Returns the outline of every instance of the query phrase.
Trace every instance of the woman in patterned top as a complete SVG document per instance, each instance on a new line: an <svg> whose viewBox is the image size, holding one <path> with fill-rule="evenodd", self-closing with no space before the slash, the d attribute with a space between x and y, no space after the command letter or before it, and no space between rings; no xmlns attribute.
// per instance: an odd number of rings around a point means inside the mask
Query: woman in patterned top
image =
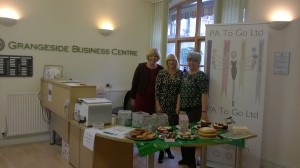
<svg viewBox="0 0 300 168"><path fill-rule="evenodd" d="M206 114L207 108L208 90L209 84L209 80L207 75L203 72L199 70L201 59L201 55L197 52L192 52L188 54L187 59L188 63L189 71L183 75L183 79L179 96L179 101L180 111L183 111L187 113L190 122L197 122L201 120L205 120L208 121L207 112ZM195 151L195 147L181 147L182 160L178 162L180 165L187 165L191 168L195 168L196 166Z"/></svg>
<svg viewBox="0 0 300 168"><path fill-rule="evenodd" d="M171 54L167 56L166 61L166 69L160 71L156 79L155 90L156 108L156 112L160 113L162 112L167 114L168 116L169 125L177 125L178 123L178 115L176 111L176 110L179 111L179 108L176 109L177 102L177 98L179 93L183 74L181 70L178 69L178 62L176 56L172 54ZM160 151L158 161L158 163L163 163L164 155L164 150L167 154L169 158L174 159L174 157L171 152L169 147L167 149Z"/></svg>

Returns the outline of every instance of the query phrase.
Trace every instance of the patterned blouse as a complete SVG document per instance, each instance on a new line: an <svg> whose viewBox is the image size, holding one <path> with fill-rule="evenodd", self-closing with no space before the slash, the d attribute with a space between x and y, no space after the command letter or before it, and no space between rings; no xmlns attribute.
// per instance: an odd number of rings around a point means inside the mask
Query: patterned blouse
<svg viewBox="0 0 300 168"><path fill-rule="evenodd" d="M171 78L171 75L165 70L161 70L158 74L156 79L155 92L155 97L160 103L163 112L167 114L169 119L169 123L170 125L174 125L178 124L178 116L176 113L176 105L177 97L179 93L182 79L183 73L181 70L177 70L176 75L175 73L175 78Z"/></svg>
<svg viewBox="0 0 300 168"><path fill-rule="evenodd" d="M180 107L181 109L188 108L200 107L202 106L201 102L202 94L204 94L208 93L209 87L209 81L208 77L204 72L200 71L198 73L192 74L185 73L183 76L183 79L181 87L180 100Z"/></svg>

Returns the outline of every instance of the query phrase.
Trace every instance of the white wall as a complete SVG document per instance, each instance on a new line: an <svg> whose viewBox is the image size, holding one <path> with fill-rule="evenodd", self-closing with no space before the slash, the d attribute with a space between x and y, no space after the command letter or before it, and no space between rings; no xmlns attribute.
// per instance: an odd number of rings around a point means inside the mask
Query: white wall
<svg viewBox="0 0 300 168"><path fill-rule="evenodd" d="M10 49L6 46L4 50L0 51L0 55L22 55L33 56L33 77L0 77L0 129L5 127L4 119L7 111L6 102L6 97L8 93L38 91L40 86L40 79L42 76L44 65L63 65L63 75L66 77L79 80L88 84L105 86L106 82L112 84L111 90L119 90L130 89L133 73L138 63L146 60L145 56L149 49L150 45L150 40L151 24L153 13L153 5L149 2L138 0L75 0L53 0L49 1L43 0L1 0L0 5L0 9L6 6L14 8L22 17L15 26L4 26L0 24L0 38L7 42L14 41L26 43L64 45L69 46L75 45L83 47L129 50L138 51L138 56L122 56L94 54L86 54L70 52L65 53L33 50L14 50ZM108 18L113 22L115 29L110 36L102 36L97 30L97 24Z"/></svg>
<svg viewBox="0 0 300 168"><path fill-rule="evenodd" d="M298 129L300 126L300 106L298 105L300 97L299 91L300 79L299 73L300 69L299 63L300 61L300 40L299 42L300 36L299 30L300 24L300 17L299 0L263 0L248 0L249 4L249 22L266 22L270 19L272 11L282 9L288 9L292 14L294 21L284 30L277 31L270 29L269 33L268 60L266 87L265 106L263 131L262 154L262 160L273 163L273 166L278 165L289 168L297 168L300 164L299 156L300 152L300 135ZM290 52L290 70L289 75L277 75L273 73L274 52L279 52Z"/></svg>
<svg viewBox="0 0 300 168"><path fill-rule="evenodd" d="M4 128L4 119L6 111L6 94L13 92L34 91L38 90L44 64L59 64L64 66L64 75L90 84L103 85L108 82L113 84L112 90L129 89L133 72L137 64L145 60L145 56L150 44L150 32L152 12L152 4L141 0L90 0L86 1L82 0L73 1L69 0L60 1L56 0L49 1L29 0L1 0L0 8L7 3L20 11L23 17L15 26L7 27L0 25L0 37L4 40L12 40L24 42L57 44L66 45L78 45L90 47L129 49L138 51L139 57L127 56L99 55L89 54L60 53L56 52L10 50L6 49L0 52L1 55L30 55L34 57L34 76L29 78L0 78L0 128ZM300 84L299 67L300 57L300 35L299 31L300 23L300 18L299 0L249 0L249 22L267 22L270 18L270 14L274 9L287 8L292 12L294 20L287 28L281 31L270 30L269 36L268 61L266 88L262 151L262 160L275 165L290 168L297 168L300 164L299 156L300 152L300 136L298 129L300 125L300 108L298 104L300 97L298 87ZM273 75L273 54L277 51L287 51L291 53L290 71L289 75ZM110 17L117 26L116 30L110 36L104 37L97 32L97 22L106 16Z"/></svg>

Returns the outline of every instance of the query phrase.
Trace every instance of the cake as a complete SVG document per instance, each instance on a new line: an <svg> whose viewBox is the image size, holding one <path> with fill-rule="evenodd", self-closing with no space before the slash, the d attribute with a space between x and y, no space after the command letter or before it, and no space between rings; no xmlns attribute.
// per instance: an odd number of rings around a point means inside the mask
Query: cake
<svg viewBox="0 0 300 168"><path fill-rule="evenodd" d="M218 123L214 123L213 126L215 129L220 129L218 130L222 129L224 130L228 129L228 125L226 124Z"/></svg>
<svg viewBox="0 0 300 168"><path fill-rule="evenodd" d="M211 125L211 122L210 121L202 120L200 122L201 127L207 127Z"/></svg>
<svg viewBox="0 0 300 168"><path fill-rule="evenodd" d="M215 128L209 127L202 127L198 129L198 134L203 137L210 137L208 138L216 137L217 133L217 130Z"/></svg>

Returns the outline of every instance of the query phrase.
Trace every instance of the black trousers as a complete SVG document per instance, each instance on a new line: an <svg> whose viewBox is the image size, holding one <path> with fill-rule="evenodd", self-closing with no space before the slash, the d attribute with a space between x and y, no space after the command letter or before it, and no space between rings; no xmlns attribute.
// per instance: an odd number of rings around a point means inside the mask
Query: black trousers
<svg viewBox="0 0 300 168"><path fill-rule="evenodd" d="M181 151L182 159L183 161L190 164L194 164L196 163L195 154L196 148L194 147L181 147ZM190 108L182 109L181 110L186 112L188 116L189 120L189 122L196 122L200 121L201 115L202 107L198 107L194 108Z"/></svg>

